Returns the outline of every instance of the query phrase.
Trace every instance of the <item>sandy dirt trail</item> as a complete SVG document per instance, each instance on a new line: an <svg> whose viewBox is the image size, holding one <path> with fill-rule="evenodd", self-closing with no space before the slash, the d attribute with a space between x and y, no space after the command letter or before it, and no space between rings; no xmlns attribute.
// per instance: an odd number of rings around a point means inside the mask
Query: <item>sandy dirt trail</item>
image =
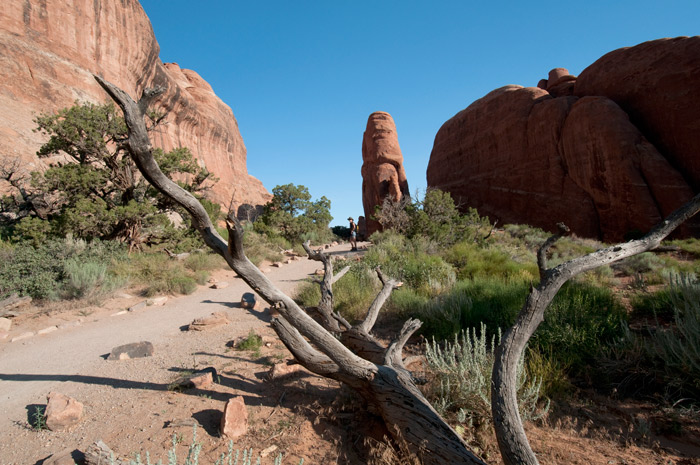
<svg viewBox="0 0 700 465"><path fill-rule="evenodd" d="M246 335L252 327L259 333L275 337L268 325L269 314L263 301L259 311L247 311L239 307L242 294L252 290L230 270L218 277L230 283L225 289L200 288L195 294L170 299L161 307L154 306L115 316L112 311L87 316L80 325L66 328L20 341L0 343L0 463L38 463L61 446L83 448L98 438L109 434L104 425L112 423L112 429L125 430L134 420L133 415L148 416L158 400L148 399L154 391L162 398L167 397L167 385L177 376L177 371L211 364L226 357L215 352L225 346L226 342ZM46 394L53 390L72 396L85 404L85 418L74 432L68 433L37 432L28 430L27 426L32 405L46 405ZM320 263L303 258L269 270L267 276L285 292L292 292L299 282L321 267ZM110 362L103 357L116 346L137 341L150 341L155 347L154 357ZM194 319L222 311L227 314L230 324L201 332L181 330ZM175 420L184 413L173 411L169 417L163 408L159 419L154 420L152 425L141 429L153 428L167 420ZM327 251L334 254L348 255L349 245L342 244ZM229 369L235 370L237 357L227 357ZM74 322L79 317L73 314L69 316ZM237 387L232 380L230 386Z"/></svg>

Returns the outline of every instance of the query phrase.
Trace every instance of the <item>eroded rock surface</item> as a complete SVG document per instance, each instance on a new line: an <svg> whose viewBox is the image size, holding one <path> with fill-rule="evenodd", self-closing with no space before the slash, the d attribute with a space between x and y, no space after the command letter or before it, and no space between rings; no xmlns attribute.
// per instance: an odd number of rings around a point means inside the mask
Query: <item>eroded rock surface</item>
<svg viewBox="0 0 700 465"><path fill-rule="evenodd" d="M630 233L646 231L691 197L700 188L700 140L697 136L700 120L700 37L653 41L612 52L594 63L576 78L563 68L556 68L535 87L507 86L493 91L447 121L437 133L427 172L428 185L450 192L458 204L477 208L481 214L504 223L526 223L553 231L557 222L564 221L576 234L611 241L621 240ZM683 226L681 234L698 234L698 220Z"/></svg>
<svg viewBox="0 0 700 465"><path fill-rule="evenodd" d="M181 146L189 147L197 159L221 180L212 187L212 199L228 207L233 196L234 205L262 205L272 198L259 181L246 173L246 149L231 109L216 96L210 85L194 71L182 69L175 63L163 64L159 58L159 47L148 18L137 0L114 2L103 0L82 0L30 2L19 0L4 0L0 15L0 107L0 160L20 158L26 170L40 170L44 165L34 154L45 140L41 134L32 131L37 125L32 121L37 115L73 105L75 101L104 102L109 98L91 76L97 74L114 83L136 98L146 86L162 85L168 88L157 104L159 111L168 112L167 123L153 137L155 146L168 150Z"/></svg>
<svg viewBox="0 0 700 465"><path fill-rule="evenodd" d="M390 114L385 112L375 112L369 116L366 129L364 133L362 147L363 165L361 171L363 180L362 193L366 233L367 237L382 227L373 218L376 206L381 206L385 198L389 197L395 201L399 200L404 196L410 195L405 172L403 166L403 156L400 149L395 123Z"/></svg>

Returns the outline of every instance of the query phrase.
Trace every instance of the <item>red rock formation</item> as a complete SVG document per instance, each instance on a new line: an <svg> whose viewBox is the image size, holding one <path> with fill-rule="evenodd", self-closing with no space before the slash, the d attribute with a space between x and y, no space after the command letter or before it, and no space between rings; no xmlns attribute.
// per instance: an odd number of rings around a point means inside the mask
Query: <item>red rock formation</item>
<svg viewBox="0 0 700 465"><path fill-rule="evenodd" d="M399 146L396 127L391 115L385 112L375 112L369 116L366 129L363 136L362 152L363 162L361 172L363 180L362 192L363 204L366 221L366 235L370 236L374 232L381 229L381 225L373 219L376 206L381 206L385 198L389 197L396 201L400 200L404 195L410 195L403 165L403 157Z"/></svg>
<svg viewBox="0 0 700 465"><path fill-rule="evenodd" d="M552 70L547 80L540 81L537 88L503 87L478 100L444 124L437 134L427 172L428 186L449 191L460 205L475 207L483 214L506 223L527 223L553 231L558 221L564 221L577 234L612 241L621 240L627 233L647 230L692 196L700 184L700 164L696 155L700 146L697 131L700 126L700 95L694 90L700 87L700 38L655 41L612 52L585 70L578 79L562 68ZM697 223L686 226L684 234L692 234L698 231ZM661 88L662 83L670 87L668 94L652 90Z"/></svg>
<svg viewBox="0 0 700 465"><path fill-rule="evenodd" d="M118 2L83 0L28 2L17 0L5 0L0 13L0 92L0 158L20 158L28 169L41 169L42 164L34 155L44 140L43 136L32 131L37 125L32 121L37 115L72 105L76 101L104 102L109 98L91 76L95 73L114 83L136 98L145 86L163 85L168 89L159 102L160 109L168 112L167 123L154 138L154 144L167 150L180 146L188 146L197 159L221 180L212 188L212 199L227 207L233 195L235 205L247 204L258 205L264 203L271 197L260 182L247 174L245 148L231 109L216 96L210 86L196 72L181 69L175 64L163 64L159 59L159 47L147 17L137 0L125 0Z"/></svg>

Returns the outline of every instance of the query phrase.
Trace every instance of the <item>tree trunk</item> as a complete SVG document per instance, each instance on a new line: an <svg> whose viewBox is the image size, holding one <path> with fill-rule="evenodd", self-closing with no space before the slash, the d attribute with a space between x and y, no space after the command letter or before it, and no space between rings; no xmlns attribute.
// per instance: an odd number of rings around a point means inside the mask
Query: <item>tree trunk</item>
<svg viewBox="0 0 700 465"><path fill-rule="evenodd" d="M400 353L407 339L419 325L406 325L396 341L385 351L385 365L373 363L356 355L308 315L289 297L276 288L260 270L251 263L243 253L241 227L233 212L229 212L227 223L229 234L228 243L219 235L201 204L190 194L165 176L160 170L152 155L152 148L144 121L145 113L150 101L162 93L163 89L147 89L138 103L117 87L95 75L98 82L123 110L129 134L127 144L131 155L142 174L155 188L188 211L192 217L193 224L211 249L222 256L247 284L280 313L281 317L272 324L283 342L302 365L313 372L343 382L356 390L379 411L395 439L405 441L411 452L423 458L425 464L443 465L450 464L486 464L471 452L465 442L434 410L416 387L401 362ZM368 317L376 318L376 312L370 311Z"/></svg>

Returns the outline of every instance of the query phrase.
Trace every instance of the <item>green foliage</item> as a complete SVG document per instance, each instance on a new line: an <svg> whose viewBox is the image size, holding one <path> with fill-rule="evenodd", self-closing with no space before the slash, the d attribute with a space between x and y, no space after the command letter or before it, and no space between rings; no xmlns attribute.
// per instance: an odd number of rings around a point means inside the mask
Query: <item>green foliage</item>
<svg viewBox="0 0 700 465"><path fill-rule="evenodd" d="M671 322L649 322L649 329L633 331L625 325L623 334L605 351L605 356L601 360L601 369L608 376L608 380L616 385L619 392L627 393L631 391L657 395L662 394L668 402L700 405L700 283L692 277L684 276L673 281L666 294L661 294L664 305L670 302L672 309Z"/></svg>
<svg viewBox="0 0 700 465"><path fill-rule="evenodd" d="M375 219L387 230L402 234L409 238L423 236L428 238L441 247L449 246L461 240L482 241L490 229L489 219L480 217L475 209L469 208L464 214L460 212L449 193L436 189L428 189L422 201L417 200L412 203L407 196L396 202L388 197L374 215Z"/></svg>
<svg viewBox="0 0 700 465"><path fill-rule="evenodd" d="M194 272L201 271L213 271L224 268L228 268L228 265L224 259L219 255L210 251L198 252L193 253L184 260L184 266L188 269Z"/></svg>
<svg viewBox="0 0 700 465"><path fill-rule="evenodd" d="M71 258L65 261L64 267L65 277L64 296L70 298L79 298L96 297L110 292L124 284L124 281L116 278L108 272L108 264L103 261L86 261L76 258Z"/></svg>
<svg viewBox="0 0 700 465"><path fill-rule="evenodd" d="M669 328L660 328L652 337L654 354L662 361L666 375L674 384L700 395L700 283L689 279L685 277L672 284L672 290L669 294L674 310L673 318L674 326Z"/></svg>
<svg viewBox="0 0 700 465"><path fill-rule="evenodd" d="M507 254L495 246L481 246L473 242L462 241L455 244L443 253L445 260L457 269L457 276L459 280L489 277L498 277L505 279L517 278L527 281L537 281L538 271L536 263L532 262L523 264L515 261Z"/></svg>
<svg viewBox="0 0 700 465"><path fill-rule="evenodd" d="M246 255L252 263L258 266L265 260L273 262L281 260L283 255L280 252L280 238L283 242L282 250L288 248L288 243L282 238L273 236L271 237L263 233L258 232L257 228L246 227L244 232L243 243Z"/></svg>
<svg viewBox="0 0 700 465"><path fill-rule="evenodd" d="M199 283L204 283L209 275L201 274L207 270L196 270L188 269L186 263L195 264L197 259L193 262L182 261L170 259L165 253L157 251L132 254L127 262L117 262L112 270L116 276L124 281L128 281L132 284L145 286L142 292L144 296L149 297L159 294L190 294L196 290Z"/></svg>
<svg viewBox="0 0 700 465"><path fill-rule="evenodd" d="M32 421L31 426L35 431L47 430L48 428L46 424L46 416L45 412L46 408L43 406L36 406L31 416Z"/></svg>
<svg viewBox="0 0 700 465"><path fill-rule="evenodd" d="M50 223L37 217L24 217L14 226L13 239L16 241L25 241L35 247L38 247L46 241L52 229Z"/></svg>
<svg viewBox="0 0 700 465"><path fill-rule="evenodd" d="M687 239L668 241L669 245L678 247L684 252L691 255L696 259L700 258L700 239L695 238L691 238Z"/></svg>
<svg viewBox="0 0 700 465"><path fill-rule="evenodd" d="M612 266L624 275L643 278L647 284L660 283L664 281L659 271L665 266L665 261L652 252L645 252L625 259Z"/></svg>
<svg viewBox="0 0 700 465"><path fill-rule="evenodd" d="M242 339L236 346L236 349L240 350L251 351L259 351L262 346L262 337L256 334L254 330L251 328L246 338Z"/></svg>
<svg viewBox="0 0 700 465"><path fill-rule="evenodd" d="M610 289L594 286L586 283L570 282L563 286L546 312L544 321L533 337L532 346L537 348L544 354L551 354L561 366L566 368L568 372L574 375L583 374L587 367L592 366L604 347L622 336L624 324L627 319L627 314Z"/></svg>
<svg viewBox="0 0 700 465"><path fill-rule="evenodd" d="M311 201L311 196L307 188L302 185L289 184L273 187L273 198L264 208L263 214L255 223L256 231L272 236L278 235L291 242L303 242L305 234L315 233L317 238L325 239L331 237L328 226L332 218L330 212L331 202L324 196L315 201Z"/></svg>
<svg viewBox="0 0 700 465"><path fill-rule="evenodd" d="M376 245L368 250L364 257L364 262L368 268L373 269L379 265L385 274L404 282L407 286L425 295L433 296L449 289L455 282L454 268L434 252L437 245L418 236L411 240L391 231L386 231L382 233L375 233L371 239Z"/></svg>
<svg viewBox="0 0 700 465"><path fill-rule="evenodd" d="M482 323L478 333L474 327L469 331L464 331L454 336L454 341L445 344L443 348L433 340L426 345L426 359L430 367L436 374L439 385L432 394L434 404L439 413L456 412L459 423L465 423L470 427L481 427L491 423L491 377L494 360L493 352L500 341L501 336L500 331L488 339L486 327ZM521 417L526 421L534 418L540 396L541 383L538 379L529 378L522 359L518 369L518 402Z"/></svg>
<svg viewBox="0 0 700 465"><path fill-rule="evenodd" d="M380 284L375 272L362 264L354 265L344 276L333 285L334 310L340 312L348 321L358 320L364 317L368 309L380 288ZM301 305L307 307L317 306L321 298L319 284L311 282L306 282L299 287L294 299Z"/></svg>
<svg viewBox="0 0 700 465"><path fill-rule="evenodd" d="M154 189L140 176L134 162L127 154L122 143L127 135L125 123L112 103L100 105L85 103L61 110L55 114L41 115L36 119L37 131L48 136L48 140L37 152L40 157L62 155L70 161L59 161L44 172L32 172L31 182L15 181L12 185L16 192L3 198L2 207L4 214L1 218L4 230L10 230L14 241L28 241L36 246L48 237L72 235L84 239L121 239L136 247L146 241L161 242L169 240L175 229L166 227L167 220L162 214L166 211L175 209L174 205ZM199 166L187 148L179 148L167 153L156 149L154 155L166 175L182 179L177 182L191 192L199 194L205 187L205 181L213 179L210 173ZM214 218L221 214L213 204L205 202Z"/></svg>
<svg viewBox="0 0 700 465"><path fill-rule="evenodd" d="M102 268L126 259L125 251L119 243L94 241L88 244L84 241L68 238L48 240L36 248L27 244L18 244L13 247L0 249L0 261L3 265L0 269L0 298L16 293L22 296L27 295L37 299L57 299L61 297L78 297L107 292L113 289L120 281L106 271L102 272Z"/></svg>

